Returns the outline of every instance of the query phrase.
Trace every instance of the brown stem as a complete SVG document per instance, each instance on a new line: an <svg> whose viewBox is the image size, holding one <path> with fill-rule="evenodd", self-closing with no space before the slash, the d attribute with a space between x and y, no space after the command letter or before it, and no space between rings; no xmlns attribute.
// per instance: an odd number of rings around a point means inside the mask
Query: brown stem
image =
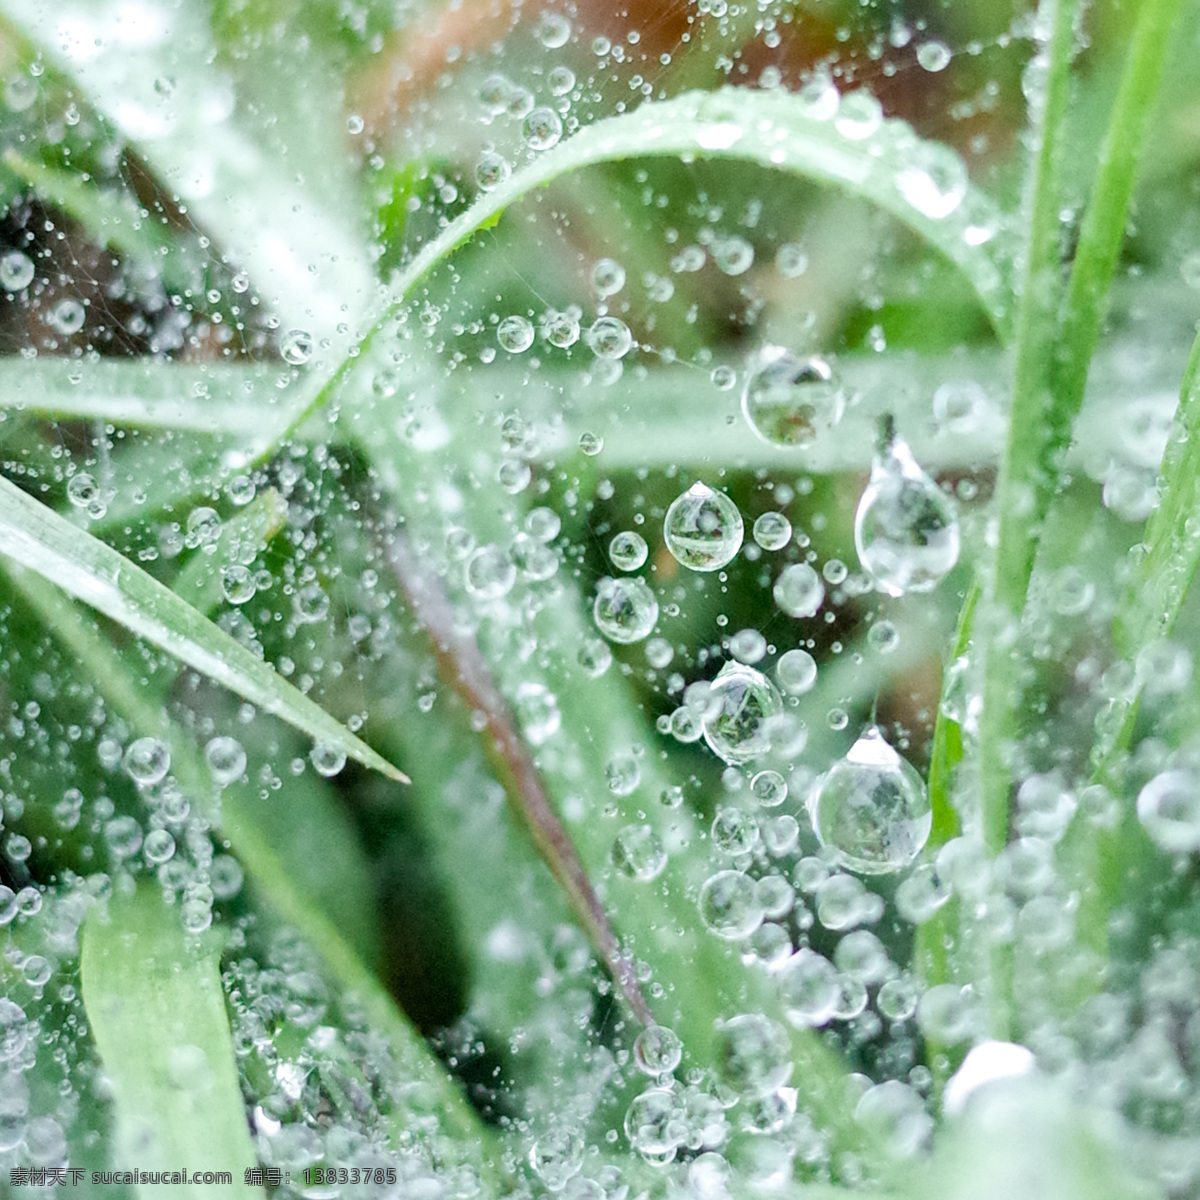
<svg viewBox="0 0 1200 1200"><path fill-rule="evenodd" d="M566 894L573 911L623 993L635 1017L646 1026L656 1024L640 988L632 962L622 952L601 903L567 833L550 802L527 746L516 728L508 706L494 680L476 641L456 630L455 611L435 572L418 559L407 536L400 530L390 532L386 555L414 612L433 641L441 672L471 709L484 715L492 746L510 778L509 800L523 819L542 858Z"/></svg>

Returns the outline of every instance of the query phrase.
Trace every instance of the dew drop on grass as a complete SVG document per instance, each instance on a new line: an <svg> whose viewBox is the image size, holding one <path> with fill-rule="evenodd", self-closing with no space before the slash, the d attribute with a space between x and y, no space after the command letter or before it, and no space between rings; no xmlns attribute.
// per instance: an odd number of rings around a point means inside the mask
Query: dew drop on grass
<svg viewBox="0 0 1200 1200"><path fill-rule="evenodd" d="M778 512L767 512L762 514L755 520L752 531L755 542L764 550L775 551L785 548L792 537L792 526L786 515Z"/></svg>
<svg viewBox="0 0 1200 1200"><path fill-rule="evenodd" d="M126 772L134 782L142 786L150 786L159 782L165 777L170 767L171 755L168 746L159 739L152 737L142 737L131 743L124 753L123 765Z"/></svg>
<svg viewBox="0 0 1200 1200"><path fill-rule="evenodd" d="M627 796L635 791L641 780L641 770L637 759L630 754L618 754L608 760L605 766L605 780L609 791L618 796Z"/></svg>
<svg viewBox="0 0 1200 1200"><path fill-rule="evenodd" d="M648 585L640 578L624 577L615 579L606 577L600 581L593 607L593 617L598 630L611 641L622 644L630 644L643 640L650 634L658 620L659 612L658 602Z"/></svg>
<svg viewBox="0 0 1200 1200"><path fill-rule="evenodd" d="M632 335L627 325L617 317L605 316L598 318L588 330L585 339L589 347L596 356L603 360L615 361L624 357L633 345Z"/></svg>
<svg viewBox="0 0 1200 1200"><path fill-rule="evenodd" d="M768 346L760 350L750 365L742 399L742 411L751 429L766 443L777 446L807 447L839 423L845 408L845 392L828 361L818 356L800 356L777 346Z"/></svg>
<svg viewBox="0 0 1200 1200"><path fill-rule="evenodd" d="M1200 781L1190 772L1171 768L1156 775L1140 790L1137 800L1137 813L1141 823L1150 837L1161 850L1172 854L1191 854L1200 848Z"/></svg>
<svg viewBox="0 0 1200 1200"><path fill-rule="evenodd" d="M742 544L744 533L742 517L733 501L727 496L698 481L671 503L664 520L664 539L669 551L680 564L694 571L707 572L719 570L733 560Z"/></svg>
<svg viewBox="0 0 1200 1200"><path fill-rule="evenodd" d="M921 44L918 48L916 54L918 62L923 69L932 73L940 72L948 66L952 58L952 51L943 43L936 40L931 40Z"/></svg>
<svg viewBox="0 0 1200 1200"><path fill-rule="evenodd" d="M11 293L23 290L33 281L35 270L32 260L19 250L10 250L0 257L0 287Z"/></svg>
<svg viewBox="0 0 1200 1200"><path fill-rule="evenodd" d="M248 758L239 740L227 735L221 735L211 739L205 746L204 755L207 766L217 786L223 788L241 777L246 768Z"/></svg>
<svg viewBox="0 0 1200 1200"><path fill-rule="evenodd" d="M855 520L855 544L860 563L879 590L894 596L931 590L957 564L960 546L959 525L954 503L918 465L906 443L896 435L891 418L882 419L880 445L874 457L870 479L857 508Z"/></svg>
<svg viewBox="0 0 1200 1200"><path fill-rule="evenodd" d="M86 318L86 311L84 307L79 301L72 298L68 298L60 301L50 312L48 316L48 321L52 328L64 336L69 336L79 332L83 328Z"/></svg>
<svg viewBox="0 0 1200 1200"><path fill-rule="evenodd" d="M668 1088L657 1087L645 1090L634 1099L626 1113L623 1124L626 1136L631 1146L642 1154L660 1162L669 1161L686 1134L675 1092Z"/></svg>
<svg viewBox="0 0 1200 1200"><path fill-rule="evenodd" d="M481 191L486 192L493 191L507 180L511 173L511 168L507 160L493 151L485 151L480 157L475 168L475 180Z"/></svg>
<svg viewBox="0 0 1200 1200"><path fill-rule="evenodd" d="M720 364L711 370L710 379L714 386L721 391L731 390L736 385L737 373L733 367L727 364Z"/></svg>
<svg viewBox="0 0 1200 1200"><path fill-rule="evenodd" d="M648 547L641 535L634 531L621 531L612 538L609 545L609 557L614 566L623 571L635 571L644 564L648 555Z"/></svg>
<svg viewBox="0 0 1200 1200"><path fill-rule="evenodd" d="M508 594L516 582L517 568L510 555L500 547L488 544L475 550L467 560L464 570L465 589L478 600L487 601L497 600Z"/></svg>
<svg viewBox="0 0 1200 1200"><path fill-rule="evenodd" d="M531 110L526 117L523 126L523 137L530 149L540 152L550 149L560 141L563 131L562 120L555 110L547 106L540 106Z"/></svg>
<svg viewBox="0 0 1200 1200"><path fill-rule="evenodd" d="M667 863L667 855L661 840L651 827L645 824L631 824L620 830L614 841L611 853L613 864L620 872L630 878L644 882L652 880L661 874Z"/></svg>
<svg viewBox="0 0 1200 1200"><path fill-rule="evenodd" d="M639 1033L634 1044L633 1051L635 1064L641 1072L654 1078L672 1073L682 1060L682 1041L674 1031L664 1026L650 1025Z"/></svg>
<svg viewBox="0 0 1200 1200"><path fill-rule="evenodd" d="M835 1015L842 990L837 971L827 958L809 948L802 948L793 955L777 974L785 1016L795 1028L814 1028L827 1024Z"/></svg>
<svg viewBox="0 0 1200 1200"><path fill-rule="evenodd" d="M586 638L577 653L577 661L587 675L591 678L598 678L606 672L612 663L612 652L606 643L598 638Z"/></svg>
<svg viewBox="0 0 1200 1200"><path fill-rule="evenodd" d="M565 45L570 38L572 29L570 20L563 14L551 11L545 11L539 16L535 29L535 35L542 46L548 49L558 49Z"/></svg>
<svg viewBox="0 0 1200 1200"><path fill-rule="evenodd" d="M741 940L753 932L762 922L764 914L758 899L755 881L742 872L734 870L719 871L706 880L699 893L698 908L703 922L711 932L727 940Z"/></svg>
<svg viewBox="0 0 1200 1200"><path fill-rule="evenodd" d="M501 320L497 328L497 339L500 345L505 351L515 354L522 353L532 346L534 339L534 326L528 318L515 313Z"/></svg>
<svg viewBox="0 0 1200 1200"><path fill-rule="evenodd" d="M870 92L860 89L843 95L840 99L834 121L834 126L841 135L849 140L860 141L870 137L878 131L883 121L883 113L881 103Z"/></svg>
<svg viewBox="0 0 1200 1200"><path fill-rule="evenodd" d="M347 759L346 753L339 746L328 743L316 743L310 751L309 758L316 771L321 775L328 778L336 776L344 767Z"/></svg>
<svg viewBox="0 0 1200 1200"><path fill-rule="evenodd" d="M86 508L99 498L99 487L94 477L88 472L78 472L68 480L66 491L68 500L76 508Z"/></svg>
<svg viewBox="0 0 1200 1200"><path fill-rule="evenodd" d="M789 695L796 696L805 694L811 690L816 683L818 671L816 661L808 651L803 649L794 649L784 653L777 662L775 672L780 688Z"/></svg>
<svg viewBox="0 0 1200 1200"><path fill-rule="evenodd" d="M293 615L297 621L303 624L315 624L325 620L329 612L330 604L329 597L319 583L314 582L299 588L292 598Z"/></svg>
<svg viewBox="0 0 1200 1200"><path fill-rule="evenodd" d="M926 787L915 769L888 744L878 726L872 726L857 740L843 759L833 765L820 782L811 802L811 820L818 840L833 851L836 862L862 874L897 873L915 860L929 836L932 817Z"/></svg>
<svg viewBox="0 0 1200 1200"><path fill-rule="evenodd" d="M793 1069L790 1042L785 1029L762 1013L746 1013L718 1023L714 1032L714 1057L717 1074L723 1084L741 1097L753 1097L773 1093L788 1082Z"/></svg>
<svg viewBox="0 0 1200 1200"><path fill-rule="evenodd" d="M245 604L255 596L257 589L254 574L249 567L239 564L223 566L221 572L221 586L222 592L228 602L235 605Z"/></svg>
<svg viewBox="0 0 1200 1200"><path fill-rule="evenodd" d="M312 355L315 345L313 337L308 331L297 329L291 329L284 334L280 342L280 352L285 361L294 366L299 366L308 362Z"/></svg>
<svg viewBox="0 0 1200 1200"><path fill-rule="evenodd" d="M876 651L881 654L891 654L898 648L900 640L898 631L891 621L884 619L875 622L868 631L867 638L868 644Z"/></svg>
<svg viewBox="0 0 1200 1200"><path fill-rule="evenodd" d="M606 257L600 259L592 266L591 279L593 287L599 296L605 298L620 292L626 284L626 274L624 268L615 260Z"/></svg>
<svg viewBox="0 0 1200 1200"><path fill-rule="evenodd" d="M736 858L752 851L759 841L758 823L753 815L733 806L727 806L718 810L710 829L710 838L712 844L718 852Z"/></svg>
<svg viewBox="0 0 1200 1200"><path fill-rule="evenodd" d="M727 663L712 682L703 716L703 732L706 743L725 762L735 765L749 762L768 753L771 748L771 720L782 712L782 701L777 690L767 677L754 668L738 663Z"/></svg>
<svg viewBox="0 0 1200 1200"><path fill-rule="evenodd" d="M568 66L560 65L551 69L547 76L547 81L552 95L563 96L572 91L576 83L575 73Z"/></svg>

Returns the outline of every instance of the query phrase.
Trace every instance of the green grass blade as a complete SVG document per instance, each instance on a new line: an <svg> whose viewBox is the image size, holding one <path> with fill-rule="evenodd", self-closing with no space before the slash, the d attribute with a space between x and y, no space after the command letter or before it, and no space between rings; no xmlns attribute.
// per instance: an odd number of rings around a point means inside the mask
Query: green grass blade
<svg viewBox="0 0 1200 1200"><path fill-rule="evenodd" d="M598 121L539 157L484 195L419 252L392 281L395 305L368 334L367 342L389 323L399 304L438 265L482 230L492 228L510 205L562 175L592 165L640 157L682 157L687 161L703 158L750 162L835 186L873 202L916 231L962 270L1001 340L1007 339L1012 315L1012 267L1002 215L990 199L967 184L963 167L961 201L943 216L929 216L905 194L905 172L926 155L953 154L947 147L921 141L905 123L888 119L866 139L844 136L832 120L817 118L801 98L789 94L727 87L714 93L692 92L663 101L646 102L634 112ZM291 428L297 429L313 409L326 401L355 361L347 359Z"/></svg>
<svg viewBox="0 0 1200 1200"><path fill-rule="evenodd" d="M33 499L7 480L0 479L0 552L216 681L323 743L338 747L355 760L396 780L406 780L404 775L260 660L163 585L115 551Z"/></svg>
<svg viewBox="0 0 1200 1200"><path fill-rule="evenodd" d="M195 945L186 945L178 911L165 905L156 887L142 886L131 896L113 895L105 912L94 908L85 923L81 957L82 992L87 1015L117 1105L116 1157L117 1169L152 1171L229 1171L233 1182L220 1186L220 1194L243 1198L262 1194L244 1183L244 1170L257 1164L237 1075L219 971L219 945L214 937ZM173 1196L203 1198L216 1188L197 1183L170 1188ZM163 1188L147 1183L136 1186L137 1196L158 1196Z"/></svg>

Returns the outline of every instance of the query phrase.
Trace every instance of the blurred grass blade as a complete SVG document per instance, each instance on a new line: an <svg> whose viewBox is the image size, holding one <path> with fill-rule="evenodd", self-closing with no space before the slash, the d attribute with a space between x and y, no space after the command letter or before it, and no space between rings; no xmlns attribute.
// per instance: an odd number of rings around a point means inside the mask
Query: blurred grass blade
<svg viewBox="0 0 1200 1200"><path fill-rule="evenodd" d="M0 479L0 552L49 581L219 683L313 737L317 742L337 747L355 760L398 781L408 778L282 678L272 668L123 556L25 494L8 480Z"/></svg>
<svg viewBox="0 0 1200 1200"><path fill-rule="evenodd" d="M946 145L921 141L906 123L888 120L866 139L841 134L836 122L818 117L802 99L791 94L726 87L714 93L692 92L663 101L646 102L634 112L597 121L531 162L486 193L418 253L391 281L395 305L367 336L367 343L382 330L403 300L436 266L481 231L493 227L508 206L562 175L597 164L641 157L709 158L749 162L841 188L878 205L917 232L963 271L1001 341L1007 340L1012 318L1012 261L1002 213L988 197L968 185L965 166ZM340 365L310 407L326 402L356 360L348 358ZM301 413L291 428L297 429L311 409Z"/></svg>
<svg viewBox="0 0 1200 1200"><path fill-rule="evenodd" d="M81 956L82 992L88 1020L113 1091L117 1112L116 1169L147 1171L229 1171L234 1179L218 1188L223 1196L246 1197L262 1195L244 1183L244 1170L257 1164L237 1074L219 970L219 952L215 939L207 938L197 946L186 945L178 910L165 905L158 887L144 886L128 897L116 894L109 900L107 916L93 908L84 927ZM202 1198L212 1194L214 1186L192 1183L170 1188L172 1196ZM163 1188L148 1183L135 1187L137 1196L159 1196Z"/></svg>

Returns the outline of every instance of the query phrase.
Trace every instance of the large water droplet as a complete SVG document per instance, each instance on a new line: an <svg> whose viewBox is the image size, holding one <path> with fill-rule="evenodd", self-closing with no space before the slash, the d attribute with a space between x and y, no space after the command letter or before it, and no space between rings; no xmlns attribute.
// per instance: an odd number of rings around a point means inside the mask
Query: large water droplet
<svg viewBox="0 0 1200 1200"><path fill-rule="evenodd" d="M847 754L826 773L811 801L811 817L814 830L822 844L834 850L839 864L863 874L893 873L904 868L916 858L930 834L931 810L925 786L917 772L885 740L878 727L872 726L858 739Z"/></svg>
<svg viewBox="0 0 1200 1200"><path fill-rule="evenodd" d="M726 762L734 765L748 762L767 753L771 747L771 721L782 712L782 701L777 690L767 677L755 669L740 663L726 663L711 685L703 716L704 739L711 749Z"/></svg>
<svg viewBox="0 0 1200 1200"><path fill-rule="evenodd" d="M34 277L35 269L32 260L19 250L11 250L0 257L0 287L9 292L21 291L31 283Z"/></svg>
<svg viewBox="0 0 1200 1200"><path fill-rule="evenodd" d="M123 763L126 772L137 784L148 786L160 782L165 776L170 766L171 756L169 747L157 738L143 736L130 744L125 753Z"/></svg>
<svg viewBox="0 0 1200 1200"><path fill-rule="evenodd" d="M743 413L752 430L766 443L779 446L808 446L840 421L845 407L845 394L829 363L818 356L798 356L778 346L767 346L760 351L748 374L742 401Z"/></svg>
<svg viewBox="0 0 1200 1200"><path fill-rule="evenodd" d="M792 1071L791 1052L788 1036L784 1028L760 1013L736 1015L727 1021L719 1022L714 1035L715 1065L722 1082L742 1096L755 1096L773 1092L787 1083Z"/></svg>
<svg viewBox="0 0 1200 1200"><path fill-rule="evenodd" d="M819 610L824 600L825 590L823 582L811 566L806 563L798 563L785 568L774 585L773 594L777 606L785 613L796 618L806 618L814 616Z"/></svg>
<svg viewBox="0 0 1200 1200"><path fill-rule="evenodd" d="M755 881L741 871L725 870L712 875L702 886L698 900L698 908L702 919L710 931L727 940L740 940L753 932L762 922L764 914L758 899Z"/></svg>
<svg viewBox="0 0 1200 1200"><path fill-rule="evenodd" d="M615 579L605 577L599 582L593 609L594 622L601 633L611 641L623 644L629 644L645 639L657 623L659 612L658 602L643 579L626 577Z"/></svg>
<svg viewBox="0 0 1200 1200"><path fill-rule="evenodd" d="M669 551L682 565L696 571L715 571L727 565L736 555L742 544L744 529L741 515L733 501L698 480L669 506L664 522L664 537Z"/></svg>
<svg viewBox="0 0 1200 1200"><path fill-rule="evenodd" d="M880 445L873 462L870 480L858 504L855 521L855 543L860 562L879 590L893 596L930 590L951 570L958 560L960 544L958 517L953 502L917 464L907 444L896 435L891 417L885 417L881 423Z"/></svg>
<svg viewBox="0 0 1200 1200"><path fill-rule="evenodd" d="M649 825L633 824L625 827L616 835L611 854L613 863L624 875L643 882L652 880L661 874L667 863L667 855L661 840Z"/></svg>

